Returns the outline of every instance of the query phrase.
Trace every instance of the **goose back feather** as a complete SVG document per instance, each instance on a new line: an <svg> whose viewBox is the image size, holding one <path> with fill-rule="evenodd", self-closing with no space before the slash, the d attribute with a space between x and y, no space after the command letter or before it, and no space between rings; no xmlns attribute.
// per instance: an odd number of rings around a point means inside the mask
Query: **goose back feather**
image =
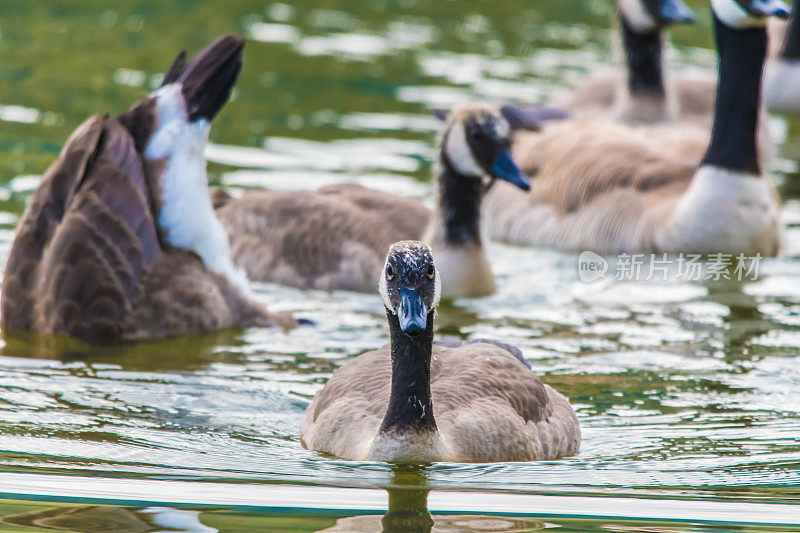
<svg viewBox="0 0 800 533"><path fill-rule="evenodd" d="M234 263L244 269L252 280L277 283L306 289L374 291L378 281L378 276L390 243L410 237L421 238L432 213L417 201L366 188L352 183L341 183L324 187L316 191L277 192L261 191L247 193L242 198L217 201L217 214L229 236Z"/></svg>
<svg viewBox="0 0 800 533"><path fill-rule="evenodd" d="M500 182L490 191L483 205L492 236L516 242L574 250L592 250L602 253L698 252L760 253L766 256L775 256L779 247L778 207L780 199L772 182L766 178L745 178L740 182L732 182L726 191L721 183L719 193L705 209L708 219L692 229L692 237L676 228L683 227L676 212L697 174L699 164L708 144L708 131L700 127L673 128L668 125L630 126L621 123L577 121L550 124L542 134L520 134L514 144L515 157L527 172L536 176L528 195L522 195ZM713 231L710 224L716 217L724 236ZM749 206L764 214L754 217Z"/></svg>

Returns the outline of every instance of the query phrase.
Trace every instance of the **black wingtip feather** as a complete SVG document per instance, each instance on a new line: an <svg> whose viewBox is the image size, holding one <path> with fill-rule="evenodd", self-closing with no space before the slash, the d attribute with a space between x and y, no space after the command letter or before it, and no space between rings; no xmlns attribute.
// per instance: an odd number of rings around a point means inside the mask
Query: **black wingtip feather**
<svg viewBox="0 0 800 533"><path fill-rule="evenodd" d="M195 56L182 75L179 80L182 84L182 92L186 103L190 122L201 118L212 119L227 101L229 97L242 65L241 58L245 40L229 34L219 37Z"/></svg>
<svg viewBox="0 0 800 533"><path fill-rule="evenodd" d="M179 79L186 69L186 59L187 55L186 51L181 51L176 58L165 75L160 86L164 86L173 83Z"/></svg>

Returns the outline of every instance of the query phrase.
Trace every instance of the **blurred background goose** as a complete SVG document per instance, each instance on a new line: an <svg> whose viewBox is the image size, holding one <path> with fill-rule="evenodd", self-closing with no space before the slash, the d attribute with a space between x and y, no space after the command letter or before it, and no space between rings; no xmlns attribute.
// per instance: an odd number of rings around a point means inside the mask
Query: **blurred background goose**
<svg viewBox="0 0 800 533"><path fill-rule="evenodd" d="M713 108L714 81L689 77L670 77L666 71L663 54L665 31L671 24L686 24L694 21L694 13L680 0L618 0L617 13L625 69L597 75L580 82L563 104L577 116L587 118L606 117L630 124L648 124L678 119L710 122Z"/></svg>
<svg viewBox="0 0 800 533"><path fill-rule="evenodd" d="M350 183L331 185L312 192L249 192L237 200L219 193L215 200L217 214L229 234L234 262L245 270L251 279L305 288L370 292L376 287L385 255L391 242L406 239L423 239L431 245L444 276L443 294L447 297L473 297L494 293L494 280L484 251L480 220L480 209L485 191L494 180L504 180L516 190L529 188L529 182L512 160L510 150L511 127L499 110L480 104L467 104L456 108L450 114L440 140L439 158L435 168L436 199L433 212L417 201L381 192Z"/></svg>
<svg viewBox="0 0 800 533"><path fill-rule="evenodd" d="M780 38L781 44L778 54L768 65L765 75L764 97L768 109L775 112L795 112L800 111L800 17L798 13L800 9L800 2L795 0L792 6L792 13L788 25L784 28L771 28L771 37Z"/></svg>
<svg viewBox="0 0 800 533"><path fill-rule="evenodd" d="M470 343L454 348L433 345L433 320L440 297L442 280L428 246L416 241L403 241L390 246L378 288L385 306L390 332L390 345L362 354L337 370L307 408L299 431L304 447L346 459L419 463L440 461L477 462L545 460L576 454L580 445L580 431L576 414L565 397L541 381L531 370L518 350L502 345L484 342Z"/></svg>
<svg viewBox="0 0 800 533"><path fill-rule="evenodd" d="M184 69L182 53L174 63L161 88L118 117L91 117L74 132L54 164L49 168L23 214L8 258L2 290L2 324L4 329L67 335L90 341L108 342L201 332L233 326L291 324L289 316L271 315L247 297L244 277L232 264L226 235L215 216L208 194L204 154L210 121L226 102L240 70L244 41L228 34L209 45Z"/></svg>
<svg viewBox="0 0 800 533"><path fill-rule="evenodd" d="M537 176L530 193L521 198L496 185L485 201L493 235L517 242L602 252L714 252L776 255L779 245L779 199L771 181L762 171L756 140L760 98L760 83L767 42L766 17L788 15L788 8L779 0L713 0L714 27L719 53L719 78L711 140L703 128L665 124L631 127L620 123L573 120L551 124L541 133L515 139L514 152L523 169Z"/></svg>

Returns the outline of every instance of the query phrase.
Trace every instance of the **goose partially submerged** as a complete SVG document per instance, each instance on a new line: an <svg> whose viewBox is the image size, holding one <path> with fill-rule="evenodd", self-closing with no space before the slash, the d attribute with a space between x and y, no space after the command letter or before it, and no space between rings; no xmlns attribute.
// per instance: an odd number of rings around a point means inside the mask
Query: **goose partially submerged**
<svg viewBox="0 0 800 533"><path fill-rule="evenodd" d="M601 252L684 252L776 255L779 247L779 198L769 176L763 172L757 142L761 78L767 43L765 24L768 16L786 16L789 10L780 0L712 0L715 33L719 52L719 72L713 125L710 140L706 128L667 124L629 126L609 121L568 120L550 125L539 134L529 133L515 137L514 152L523 169L537 176L528 195L519 196L498 184L486 197L486 212L494 236L522 243Z"/></svg>
<svg viewBox="0 0 800 533"><path fill-rule="evenodd" d="M215 216L208 194L204 154L210 122L227 100L240 70L244 40L225 35L209 45L184 69L182 54L174 63L162 87L118 117L90 117L72 135L56 161L48 169L28 205L17 228L6 267L2 291L2 326L6 331L15 330L70 336L94 342L110 342L202 332L236 326L292 324L290 316L270 314L250 299L244 287L245 277L232 264L226 234Z"/></svg>
<svg viewBox="0 0 800 533"><path fill-rule="evenodd" d="M414 463L441 461L466 462L523 461L552 459L577 454L580 444L580 430L576 414L565 397L543 382L532 371L515 347L487 342L468 343L454 348L433 345L433 321L444 281L437 270L429 247L415 240L392 244L386 259L379 285L389 325L390 345L362 354L340 367L308 406L300 427L300 439L306 448L348 459Z"/></svg>
<svg viewBox="0 0 800 533"><path fill-rule="evenodd" d="M421 239L430 243L444 276L443 294L447 297L482 296L494 292L494 280L484 251L480 220L480 207L487 187L496 180L504 180L516 190L528 190L529 182L513 162L510 152L511 125L499 110L479 103L457 107L450 115L441 138L439 156L435 171L436 205L433 212L417 201L348 183L332 185L310 192L255 191L235 200L220 194L217 198L217 213L229 235L234 262L245 270L251 279L299 287L329 290L338 289L371 292L376 285L387 249L392 242L405 239ZM515 114L513 120L525 121L525 117ZM529 119L524 126L531 128L535 122Z"/></svg>

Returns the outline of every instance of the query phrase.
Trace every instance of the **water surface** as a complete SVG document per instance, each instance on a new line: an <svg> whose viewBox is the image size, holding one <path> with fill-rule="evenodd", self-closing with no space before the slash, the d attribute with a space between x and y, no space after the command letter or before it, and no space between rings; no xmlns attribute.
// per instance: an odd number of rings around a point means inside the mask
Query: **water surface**
<svg viewBox="0 0 800 533"><path fill-rule="evenodd" d="M259 187L294 190L347 180L430 200L429 175L438 124L428 110L470 99L540 103L557 96L586 72L611 63L610 2L347 0L282 2L225 2L30 2L4 1L0 9L0 257L5 258L16 222L43 172L71 132L90 113L118 113L159 83L161 74L181 48L194 52L219 33L233 31L249 36L244 68L233 99L214 123L209 154L212 183L231 189ZM451 302L441 309L436 328L442 337L502 339L520 346L536 372L571 399L584 431L580 455L559 461L485 465L437 464L426 468L419 482L427 489L485 491L487 506L468 511L490 514L497 491L534 495L637 498L613 500L633 521L592 521L591 506L536 520L574 530L634 531L664 517L636 515L641 497L677 502L732 501L745 505L794 503L800 493L800 371L796 362L800 340L800 209L796 200L796 124L777 118L770 123L777 138L789 136L771 169L784 194L785 247L781 257L761 262L758 279L746 281L606 281L588 285L578 279L576 255L497 244L488 247L500 290L492 298ZM203 524L225 530L311 531L333 526L337 519L367 512L356 504L315 518L301 505L284 517L274 508L235 507L253 487L271 498L282 493L274 484L367 488L397 486L389 465L335 460L303 449L295 437L304 406L332 372L350 357L387 342L385 318L378 295L306 292L269 285L254 285L258 297L273 310L289 310L318 324L289 332L257 329L103 349L31 336L6 337L0 358L0 476L26 474L0 507L3 517L66 508L76 531L101 515L133 520L154 503L169 508L170 498L143 498L126 489L134 481L221 483L235 495L216 510L193 506L209 502L171 500L182 511L201 511ZM694 1L702 22L694 28L676 28L669 54L674 70L714 75L707 3ZM722 528L687 502L683 521L659 524L679 531ZM45 475L69 475L75 494L58 493ZM29 514L14 525L37 530L59 524ZM88 510L80 506L111 502L117 507ZM538 529L527 522L513 531ZM321 509L331 493L320 493Z"/></svg>

